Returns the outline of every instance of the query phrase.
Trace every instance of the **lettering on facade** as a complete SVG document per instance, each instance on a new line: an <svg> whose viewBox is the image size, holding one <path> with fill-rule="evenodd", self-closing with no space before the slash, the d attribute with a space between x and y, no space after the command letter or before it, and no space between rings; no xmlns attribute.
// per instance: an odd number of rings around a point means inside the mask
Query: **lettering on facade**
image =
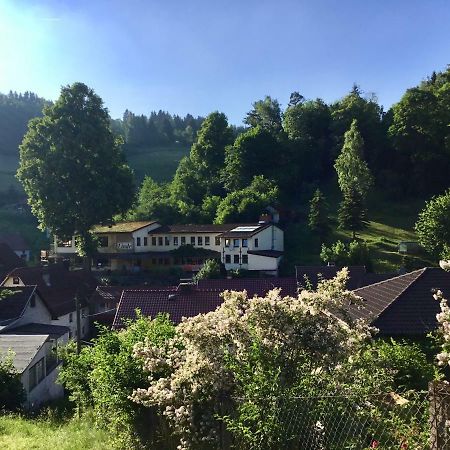
<svg viewBox="0 0 450 450"><path fill-rule="evenodd" d="M122 250L132 250L133 248L133 242L118 242L117 245L117 249Z"/></svg>

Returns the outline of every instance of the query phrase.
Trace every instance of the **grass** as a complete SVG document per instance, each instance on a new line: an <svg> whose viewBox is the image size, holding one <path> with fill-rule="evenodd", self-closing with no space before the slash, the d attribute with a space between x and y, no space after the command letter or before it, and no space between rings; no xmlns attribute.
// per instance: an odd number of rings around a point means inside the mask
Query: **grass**
<svg viewBox="0 0 450 450"><path fill-rule="evenodd" d="M0 416L0 448L11 450L46 450L50 449L67 450L102 450L111 448L107 432L99 429L93 426L93 422L87 418L81 419L59 420L43 417L35 419L30 419L16 415Z"/></svg>
<svg viewBox="0 0 450 450"><path fill-rule="evenodd" d="M137 182L140 183L146 175L151 177L158 182L167 182L172 179L178 166L179 161L185 156L189 154L189 147L177 146L179 147L157 147L149 149L146 148L134 149L126 154L127 159L130 166L134 171Z"/></svg>
<svg viewBox="0 0 450 450"><path fill-rule="evenodd" d="M402 266L406 265L408 269L413 269L437 264L427 254L409 255L405 257L398 253L398 243L402 241L417 241L417 237L414 231L414 227L419 211L424 208L425 200L412 199L395 202L386 199L380 192L372 192L368 200L369 226L356 236L360 239L365 240L368 244L374 265L374 272L397 272ZM302 222L288 225L285 234L285 251L284 272L287 274L292 272L295 265L321 264L320 256L321 244L318 237L308 229L306 217ZM351 232L337 229L337 211L340 200L340 194L336 185L327 187L326 194L330 209L330 213L333 231L327 240L327 244L340 240L347 242L352 240ZM306 210L304 216L308 215Z"/></svg>

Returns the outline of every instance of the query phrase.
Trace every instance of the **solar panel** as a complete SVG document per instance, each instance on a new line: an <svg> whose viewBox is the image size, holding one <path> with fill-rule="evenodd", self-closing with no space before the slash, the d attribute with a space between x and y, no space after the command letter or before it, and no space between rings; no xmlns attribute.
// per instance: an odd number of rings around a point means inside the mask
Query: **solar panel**
<svg viewBox="0 0 450 450"><path fill-rule="evenodd" d="M258 226L239 226L231 230L231 232L252 232L258 229L260 227Z"/></svg>

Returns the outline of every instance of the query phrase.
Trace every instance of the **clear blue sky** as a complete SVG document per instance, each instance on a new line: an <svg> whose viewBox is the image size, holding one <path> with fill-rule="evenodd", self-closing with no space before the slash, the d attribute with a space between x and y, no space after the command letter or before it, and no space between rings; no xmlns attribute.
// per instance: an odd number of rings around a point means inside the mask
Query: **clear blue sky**
<svg viewBox="0 0 450 450"><path fill-rule="evenodd" d="M88 84L102 97L113 117L120 117L126 108L140 114L160 109L179 114L205 115L214 110L224 111L232 123L239 124L255 100L271 95L285 105L294 89L308 98L320 97L329 102L343 96L356 81L365 92L374 92L386 108L398 100L406 88L413 86L435 70L443 70L450 61L450 0L270 0L0 0L0 92L30 90L49 99L56 99L61 86L78 80Z"/></svg>

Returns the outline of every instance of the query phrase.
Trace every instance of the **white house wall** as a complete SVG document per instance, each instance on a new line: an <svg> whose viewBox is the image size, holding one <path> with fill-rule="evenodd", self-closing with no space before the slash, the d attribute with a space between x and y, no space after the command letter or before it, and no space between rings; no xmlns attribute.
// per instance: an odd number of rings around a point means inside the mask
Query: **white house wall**
<svg viewBox="0 0 450 450"><path fill-rule="evenodd" d="M76 311L61 316L56 319L51 321L51 325L67 326L70 330L70 334L71 338L75 339L77 330ZM81 309L81 337L84 338L88 336L90 329L89 330L90 323L88 315L90 310L86 307ZM70 320L72 317L72 321Z"/></svg>

